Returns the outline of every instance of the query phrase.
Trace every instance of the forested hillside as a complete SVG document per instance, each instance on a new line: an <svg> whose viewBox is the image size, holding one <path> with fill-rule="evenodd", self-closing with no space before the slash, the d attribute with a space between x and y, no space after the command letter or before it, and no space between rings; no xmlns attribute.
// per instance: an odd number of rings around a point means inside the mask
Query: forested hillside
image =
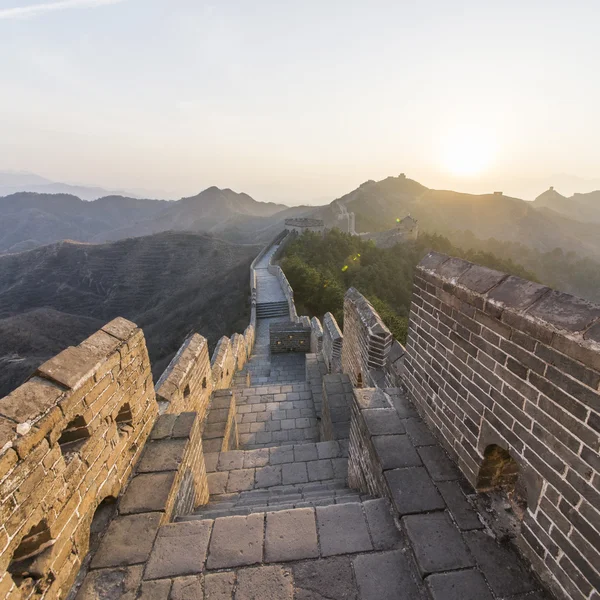
<svg viewBox="0 0 600 600"><path fill-rule="evenodd" d="M355 287L370 300L398 341L405 342L412 291L413 273L416 265L427 252L435 250L529 279L537 280L534 274L512 260L500 258L490 253L476 250L463 250L454 245L446 238L436 235L422 235L418 241L408 244L401 244L385 249L378 248L372 243L333 229L323 237L316 234L306 233L295 240L287 247L282 263L282 267L293 289L299 314L307 314L321 318L325 312L332 312L339 323L343 323L343 301L345 291L350 287Z"/></svg>

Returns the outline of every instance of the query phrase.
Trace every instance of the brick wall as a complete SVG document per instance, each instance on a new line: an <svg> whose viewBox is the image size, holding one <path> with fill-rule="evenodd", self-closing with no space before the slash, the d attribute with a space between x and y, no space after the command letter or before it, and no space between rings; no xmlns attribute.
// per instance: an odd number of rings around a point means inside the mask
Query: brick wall
<svg viewBox="0 0 600 600"><path fill-rule="evenodd" d="M130 322L118 317L78 346L68 348L41 366L32 378L0 402L0 598L54 598L66 595L88 550L91 524L96 508L106 498L116 498L130 475L153 425L158 411L152 380L148 355L142 331ZM22 576L26 571L34 576Z"/></svg>
<svg viewBox="0 0 600 600"><path fill-rule="evenodd" d="M217 344L211 359L211 364L213 384L213 389L224 389L229 387L237 368L237 356L234 355L231 340L226 337L222 337Z"/></svg>
<svg viewBox="0 0 600 600"><path fill-rule="evenodd" d="M582 599L595 597L593 590L600 587L600 306L523 280L433 252L423 259L416 272L405 363L407 386L420 412L439 436L474 487L488 478L478 479L486 450L497 446L508 451L519 467L521 485L526 489L527 507L522 524L519 545L538 573L560 598Z"/></svg>
<svg viewBox="0 0 600 600"><path fill-rule="evenodd" d="M208 343L206 339L198 334L193 334L187 338L158 381L155 388L159 408L161 413L179 413L189 411L197 412L202 419L206 413L213 386L213 379L208 350Z"/></svg>
<svg viewBox="0 0 600 600"><path fill-rule="evenodd" d="M354 386L359 387L390 387L392 382L386 381L386 372L388 364L388 358L393 341L392 335L370 303L355 289L355 288L351 288L345 293L344 308L344 338L342 350L342 371L348 374Z"/></svg>
<svg viewBox="0 0 600 600"><path fill-rule="evenodd" d="M286 322L282 323L271 323L269 328L270 332L270 348L272 353L282 353L295 352L306 353L310 352L311 334L311 330L310 326L302 323Z"/></svg>
<svg viewBox="0 0 600 600"><path fill-rule="evenodd" d="M328 312L324 315L323 322L323 346L322 351L330 373L342 373L342 364L341 360L342 356L343 339L343 335L338 325L336 320L332 314Z"/></svg>

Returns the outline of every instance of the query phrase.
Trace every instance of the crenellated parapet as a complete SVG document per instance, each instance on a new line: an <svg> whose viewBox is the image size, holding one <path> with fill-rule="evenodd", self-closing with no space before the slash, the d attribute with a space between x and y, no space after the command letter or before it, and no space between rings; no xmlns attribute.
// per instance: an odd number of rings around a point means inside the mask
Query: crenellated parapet
<svg viewBox="0 0 600 600"><path fill-rule="evenodd" d="M166 369L156 384L155 391L161 414L166 413L172 413L176 414L187 411L197 412L202 419L205 414L214 385L207 340L196 333L187 338Z"/></svg>
<svg viewBox="0 0 600 600"><path fill-rule="evenodd" d="M158 411L144 336L136 325L119 317L77 346L68 348L41 366L30 380L0 401L0 593L2 598L56 598L65 596L75 578L89 547L90 527L96 509L105 499L115 499L126 483L150 433Z"/></svg>
<svg viewBox="0 0 600 600"><path fill-rule="evenodd" d="M388 387L390 382L386 382L386 371L388 364L388 358L393 341L392 335L371 304L354 288L350 288L346 293L344 303L344 341L342 349L342 370L349 375L352 382L356 387Z"/></svg>
<svg viewBox="0 0 600 600"><path fill-rule="evenodd" d="M431 253L423 259L416 271L405 362L406 384L417 407L472 485L482 491L503 489L522 520L518 544L539 574L560 598L589 598L600 585L600 395L600 306L538 284L437 253Z"/></svg>

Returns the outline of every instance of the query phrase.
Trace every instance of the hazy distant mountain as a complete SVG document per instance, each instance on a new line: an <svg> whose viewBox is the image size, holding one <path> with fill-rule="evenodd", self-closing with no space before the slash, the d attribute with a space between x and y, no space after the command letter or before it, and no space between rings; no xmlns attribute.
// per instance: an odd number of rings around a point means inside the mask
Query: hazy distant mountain
<svg viewBox="0 0 600 600"><path fill-rule="evenodd" d="M172 201L145 200L118 196L107 196L91 202L83 201L73 195L24 193L14 194L0 199L0 253L19 252L64 239L95 243L154 234L167 230L205 232L213 232L235 228L246 220L268 218L287 208L283 205L258 202L247 195L212 187L193 197Z"/></svg>
<svg viewBox="0 0 600 600"><path fill-rule="evenodd" d="M318 208L313 214L323 217L330 226L336 225L336 215L340 212L335 203L340 202L356 213L357 231L373 231L393 228L397 218L410 214L417 218L421 229L446 235L469 230L481 239L494 238L505 241L520 242L540 250L548 251L558 247L596 258L600 256L600 224L578 221L548 209L536 209L534 203L498 194L473 195L450 191L429 189L413 180L402 176L388 178L380 182L370 181L325 207Z"/></svg>
<svg viewBox="0 0 600 600"><path fill-rule="evenodd" d="M220 189L216 187L211 187L194 196L182 199L171 203L159 213L130 225L115 230L104 236L96 236L95 240L120 239L133 236L146 235L168 230L189 231L218 232L250 219L270 217L288 208L284 205L257 201L245 193L237 193L229 189Z"/></svg>
<svg viewBox="0 0 600 600"><path fill-rule="evenodd" d="M596 191L588 193L577 193L570 197L563 196L552 187L535 199L534 204L535 208L548 208L568 217L586 223L600 223L600 191Z"/></svg>
<svg viewBox="0 0 600 600"><path fill-rule="evenodd" d="M32 173L4 172L0 171L0 196L4 196L21 192L33 192L43 194L70 194L78 197L83 200L95 200L104 196L113 195L123 195L137 197L129 192L110 190L95 186L88 186L67 184L53 181Z"/></svg>
<svg viewBox="0 0 600 600"><path fill-rule="evenodd" d="M197 331L207 337L212 348L220 336L243 331L249 321L247 277L250 263L261 246L235 245L204 235L166 232L157 235L95 245L61 242L27 252L0 256L0 397L19 384L42 362L68 346L79 342L112 318L123 316L134 321L145 330L155 377L160 374L189 331Z"/></svg>

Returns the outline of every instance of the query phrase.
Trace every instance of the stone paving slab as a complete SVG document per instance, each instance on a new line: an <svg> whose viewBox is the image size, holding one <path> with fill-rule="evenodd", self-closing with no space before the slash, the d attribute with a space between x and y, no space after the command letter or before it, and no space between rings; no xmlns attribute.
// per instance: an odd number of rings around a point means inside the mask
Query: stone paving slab
<svg viewBox="0 0 600 600"><path fill-rule="evenodd" d="M268 513L266 519L265 546L265 562L284 562L318 557L319 553L316 524L314 511L308 508L300 508L292 510Z"/></svg>
<svg viewBox="0 0 600 600"><path fill-rule="evenodd" d="M480 572L474 569L464 570L430 575L426 580L429 589L433 600L494 600L490 590Z"/></svg>
<svg viewBox="0 0 600 600"><path fill-rule="evenodd" d="M412 515L403 517L403 522L415 554L418 566L422 575L438 572L473 567L475 563L468 550L459 531L446 512L435 512L435 513Z"/></svg>
<svg viewBox="0 0 600 600"><path fill-rule="evenodd" d="M411 600L418 597L419 591L412 575L410 566L406 556L401 550L390 552L368 554L356 557L353 561L354 569L361 600Z"/></svg>
<svg viewBox="0 0 600 600"><path fill-rule="evenodd" d="M319 538L321 546L321 554L325 557L338 554L354 553L373 549L365 517L360 504L356 503L336 505L316 508Z"/></svg>
<svg viewBox="0 0 600 600"><path fill-rule="evenodd" d="M414 467L416 468L397 469L386 471L384 475L391 493L393 503L398 515L403 515L445 509L444 500L433 483L425 467Z"/></svg>
<svg viewBox="0 0 600 600"><path fill-rule="evenodd" d="M210 569L220 569L260 563L263 557L264 513L257 513L247 516L238 516L215 519L209 547L209 553L206 566Z"/></svg>
<svg viewBox="0 0 600 600"><path fill-rule="evenodd" d="M154 579L201 573L205 562L213 522L208 520L188 522L175 523L164 526L160 529L144 574L144 579Z"/></svg>
<svg viewBox="0 0 600 600"><path fill-rule="evenodd" d="M149 558L158 529L162 513L154 512L140 514L121 516L112 521L91 563L93 569L99 568L125 566L146 562Z"/></svg>

